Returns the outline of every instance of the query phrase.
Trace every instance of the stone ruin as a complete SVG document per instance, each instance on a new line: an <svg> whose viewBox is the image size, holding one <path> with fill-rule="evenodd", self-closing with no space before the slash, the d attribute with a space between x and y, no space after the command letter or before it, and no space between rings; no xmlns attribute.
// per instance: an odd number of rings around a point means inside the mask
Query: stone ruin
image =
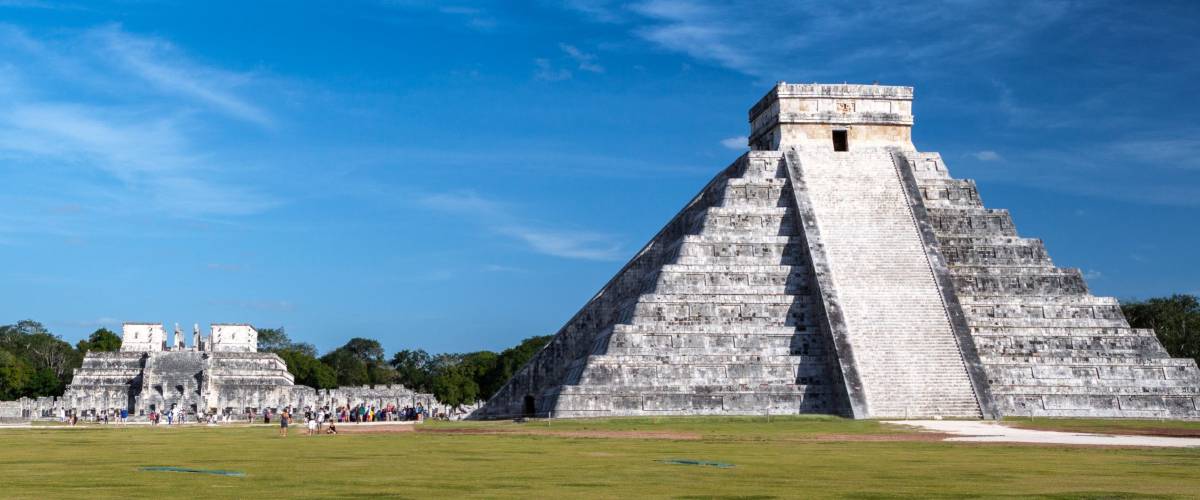
<svg viewBox="0 0 1200 500"><path fill-rule="evenodd" d="M830 413L859 418L1049 416L1200 418L1200 371L1192 359L1171 359L1151 330L1130 328L1114 298L1092 296L1079 270L1054 266L1041 240L1019 236L1007 210L985 208L973 181L952 178L939 154L918 152L911 142L912 87L779 83L749 111L751 150L721 172L580 310L475 416L482 419L527 416L582 417L634 415L740 415Z"/></svg>
<svg viewBox="0 0 1200 500"><path fill-rule="evenodd" d="M249 411L257 415L264 409L353 406L361 403L381 408L391 404L398 407L422 405L428 408L442 407L431 394L418 393L399 385L349 387L321 390L295 384L285 362L275 353L257 351L257 332L251 325L214 323L208 336L201 336L199 326L194 325L192 345L186 345L184 335L176 324L173 342L169 343L163 325L152 323L125 323L122 328L122 344L119 352L89 352L61 398L47 397L0 403L0 420L24 420L56 417L66 411L89 417L100 411L126 409L135 419L143 418L151 412L179 408L190 414L227 414L238 418Z"/></svg>

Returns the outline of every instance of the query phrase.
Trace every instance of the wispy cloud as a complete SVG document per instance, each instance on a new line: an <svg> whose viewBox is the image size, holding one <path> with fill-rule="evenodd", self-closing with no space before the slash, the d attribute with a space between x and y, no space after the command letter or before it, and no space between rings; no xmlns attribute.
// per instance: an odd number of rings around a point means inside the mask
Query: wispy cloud
<svg viewBox="0 0 1200 500"><path fill-rule="evenodd" d="M682 54L752 76L771 79L789 75L802 75L806 78L844 74L848 65L860 64L890 67L928 67L932 62L952 58L982 57L1005 53L1026 44L1031 34L1067 16L1068 4L1061 2L1020 3L989 0L966 2L898 2L874 0L844 4L782 1L770 2L750 8L740 3L693 0L648 0L633 2L574 0L563 5L597 22L624 24L637 37L661 49ZM861 36L862 26L886 26L896 43L880 44L876 38ZM935 27L940 36L928 36Z"/></svg>
<svg viewBox="0 0 1200 500"><path fill-rule="evenodd" d="M526 272L526 269L519 267L495 264L488 264L483 267L484 272L509 273L513 273Z"/></svg>
<svg viewBox="0 0 1200 500"><path fill-rule="evenodd" d="M554 66L549 59L543 58L535 58L534 63L535 67L534 78L538 80L549 81L560 81L569 79L573 76L570 70Z"/></svg>
<svg viewBox="0 0 1200 500"><path fill-rule="evenodd" d="M559 48L569 61L577 70L592 73L605 73L605 68L597 63L598 56L583 51L576 46L564 43L559 43ZM557 61L547 58L534 58L535 71L534 78L538 80L549 81L559 81L571 79L574 75L571 70L560 65L565 62L561 56Z"/></svg>
<svg viewBox="0 0 1200 500"><path fill-rule="evenodd" d="M734 150L743 150L748 149L748 138L745 136L736 136L723 139L720 142L723 147Z"/></svg>
<svg viewBox="0 0 1200 500"><path fill-rule="evenodd" d="M121 210L157 212L180 216L239 215L257 213L278 205L280 200L231 180L239 165L217 159L193 138L207 123L195 110L210 109L221 117L260 126L270 126L271 115L235 92L238 86L252 81L254 77L193 63L175 47L165 41L130 34L114 26L38 38L14 27L0 25L0 158L46 172L61 171L65 175L59 189L60 196L103 197L99 205Z"/></svg>
<svg viewBox="0 0 1200 500"><path fill-rule="evenodd" d="M1000 171L976 170L973 175L984 180L1052 189L1073 194L1151 205L1200 207L1200 175L1200 142L1189 139L1196 133L1182 131L1179 138L1124 137L1097 145L1090 144L1056 145L1057 149L1040 148L1013 153L1011 158L1003 159L1006 167Z"/></svg>
<svg viewBox="0 0 1200 500"><path fill-rule="evenodd" d="M87 32L84 41L95 42L100 54L107 56L109 61L125 69L129 74L148 82L164 92L176 94L208 105L213 109L239 119L265 126L272 125L272 119L267 112L236 93L237 88L252 79L254 75L237 73L193 63L172 44L161 39L130 35L114 25Z"/></svg>
<svg viewBox="0 0 1200 500"><path fill-rule="evenodd" d="M443 14L459 17L465 20L467 26L474 29L483 31L490 30L496 27L497 23L496 19L490 15L486 10L478 7L462 6L439 6L438 11Z"/></svg>
<svg viewBox="0 0 1200 500"><path fill-rule="evenodd" d="M589 231L553 227L538 221L521 217L513 205L485 198L471 191L426 194L417 198L419 204L430 209L468 218L494 234L508 238L535 252L556 257L587 260L615 260L622 256L622 244L612 235Z"/></svg>
<svg viewBox="0 0 1200 500"><path fill-rule="evenodd" d="M620 257L621 245L615 242L611 235L589 232L542 228L517 224L496 228L497 232L520 240L537 252L558 257L592 260L614 260Z"/></svg>
<svg viewBox="0 0 1200 500"><path fill-rule="evenodd" d="M971 153L970 156L980 161L990 162L994 161L998 161L1002 159L1001 155L994 151L990 150L983 150L977 152Z"/></svg>
<svg viewBox="0 0 1200 500"><path fill-rule="evenodd" d="M576 62L579 70L597 73L603 73L605 68L596 63L597 57L596 55L584 52L572 45L560 43L560 49L567 54L570 58Z"/></svg>

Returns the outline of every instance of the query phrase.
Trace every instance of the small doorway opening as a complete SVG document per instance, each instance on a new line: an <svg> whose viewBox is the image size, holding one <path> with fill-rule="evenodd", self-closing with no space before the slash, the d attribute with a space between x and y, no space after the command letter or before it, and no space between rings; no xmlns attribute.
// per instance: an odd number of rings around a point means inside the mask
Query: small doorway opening
<svg viewBox="0 0 1200 500"><path fill-rule="evenodd" d="M536 404L534 396L530 395L526 395L524 398L523 410L524 416L529 417L535 416L536 412Z"/></svg>
<svg viewBox="0 0 1200 500"><path fill-rule="evenodd" d="M844 130L832 130L832 137L834 152L848 152L848 131Z"/></svg>

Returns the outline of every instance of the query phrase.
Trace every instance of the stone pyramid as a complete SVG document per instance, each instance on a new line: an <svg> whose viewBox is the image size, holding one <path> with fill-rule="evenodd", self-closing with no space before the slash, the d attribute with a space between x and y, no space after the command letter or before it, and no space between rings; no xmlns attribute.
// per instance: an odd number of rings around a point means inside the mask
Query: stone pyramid
<svg viewBox="0 0 1200 500"><path fill-rule="evenodd" d="M1129 328L1115 299L1090 295L1079 270L1054 267L1039 240L1019 237L1007 212L984 208L973 182L951 178L938 154L917 152L911 141L911 87L780 83L750 110L750 151L720 173L581 309L476 415L483 418L542 416L704 415L830 413L862 418L985 417L1016 415L1200 418L1200 372L1192 359L1171 359L1151 331Z"/></svg>

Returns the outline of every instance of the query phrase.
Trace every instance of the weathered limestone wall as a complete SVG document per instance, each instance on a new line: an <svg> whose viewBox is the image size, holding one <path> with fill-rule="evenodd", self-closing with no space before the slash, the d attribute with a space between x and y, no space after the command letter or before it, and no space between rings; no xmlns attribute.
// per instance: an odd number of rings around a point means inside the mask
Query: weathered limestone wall
<svg viewBox="0 0 1200 500"><path fill-rule="evenodd" d="M913 92L911 87L866 85L792 84L780 83L750 109L751 132L748 140L752 150L784 150L793 147L817 151L833 151L831 137L833 130L845 130L853 147L898 147L904 149L913 149L911 138Z"/></svg>
<svg viewBox="0 0 1200 500"><path fill-rule="evenodd" d="M1151 330L1131 329L1114 298L1091 296L1079 270L1055 267L1040 240L1019 237L1008 211L985 208L972 181L952 178L938 153L905 153L903 167L913 173L951 272L976 345L1001 412L1006 415L1181 418L1200 418L1200 372L1192 359L1171 359Z"/></svg>
<svg viewBox="0 0 1200 500"><path fill-rule="evenodd" d="M842 413L846 407L836 377L827 334L816 323L809 267L790 198L787 179L779 152L751 152L722 172L633 259L536 357L475 415L486 419L529 414L565 417L623 415Z"/></svg>
<svg viewBox="0 0 1200 500"><path fill-rule="evenodd" d="M400 407L421 404L427 408L445 408L431 394L417 393L400 385L349 387L321 390L295 385L283 359L272 353L180 350L173 351L88 353L62 398L21 399L17 401L0 403L0 419L24 419L57 418L61 411L73 411L85 416L104 410L128 409L133 418L143 418L150 412L181 408L190 413L225 412L240 415L249 409L257 413L263 409L335 407L360 404L382 408L390 404Z"/></svg>
<svg viewBox="0 0 1200 500"><path fill-rule="evenodd" d="M122 340L121 351L143 352L148 351L160 351L165 349L167 338L162 324L144 323L124 323L122 327Z"/></svg>
<svg viewBox="0 0 1200 500"><path fill-rule="evenodd" d="M249 324L222 324L211 324L211 333L209 339L212 351L241 352L257 352L257 331Z"/></svg>
<svg viewBox="0 0 1200 500"><path fill-rule="evenodd" d="M789 154L794 185L804 184L797 196L807 198L817 230L808 236L819 241L827 261L832 300L845 322L844 343L838 344L842 364L852 363L861 389L850 395L859 403L855 416L863 418L927 417L932 416L978 417L982 415L980 404L926 247L889 149L869 149L861 146L850 152L833 152L798 149Z"/></svg>

